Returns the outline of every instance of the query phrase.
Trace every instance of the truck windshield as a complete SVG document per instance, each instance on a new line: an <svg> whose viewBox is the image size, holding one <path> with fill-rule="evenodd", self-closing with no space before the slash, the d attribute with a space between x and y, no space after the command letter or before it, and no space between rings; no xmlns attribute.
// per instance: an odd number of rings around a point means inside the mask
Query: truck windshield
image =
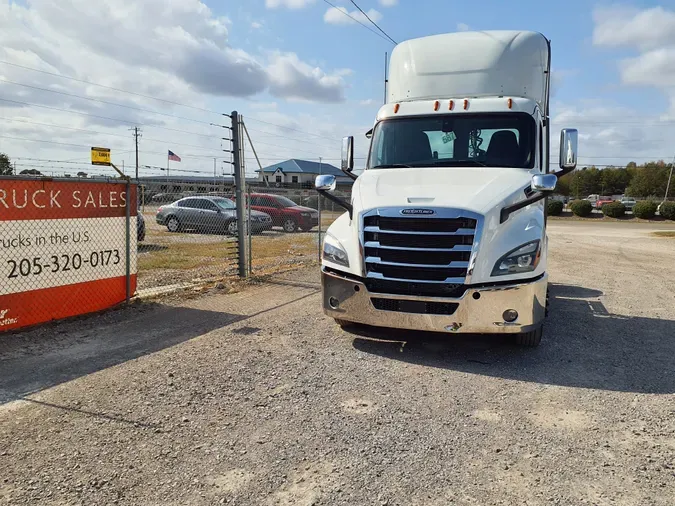
<svg viewBox="0 0 675 506"><path fill-rule="evenodd" d="M381 121L374 129L367 169L411 167L427 167L442 166L455 167L464 166L533 168L535 160L535 123L533 117L524 113L508 113L504 114L461 114L400 118Z"/></svg>

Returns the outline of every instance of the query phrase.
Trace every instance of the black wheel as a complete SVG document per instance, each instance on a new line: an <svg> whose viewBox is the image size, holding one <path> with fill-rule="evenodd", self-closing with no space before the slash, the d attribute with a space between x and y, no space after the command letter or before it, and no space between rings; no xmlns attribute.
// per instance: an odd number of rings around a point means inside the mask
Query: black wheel
<svg viewBox="0 0 675 506"><path fill-rule="evenodd" d="M179 219L175 216L174 217L173 215L168 217L167 222L167 227L168 231L173 232L178 232L180 229L180 223Z"/></svg>
<svg viewBox="0 0 675 506"><path fill-rule="evenodd" d="M542 339L543 329L543 325L540 325L538 328L530 332L522 333L515 335L515 343L521 346L534 347L538 347Z"/></svg>
<svg viewBox="0 0 675 506"><path fill-rule="evenodd" d="M297 231L297 223L294 218L286 218L283 222L283 230L287 233L293 233Z"/></svg>
<svg viewBox="0 0 675 506"><path fill-rule="evenodd" d="M226 230L229 235L236 236L238 235L238 229L237 220L231 220L226 226Z"/></svg>

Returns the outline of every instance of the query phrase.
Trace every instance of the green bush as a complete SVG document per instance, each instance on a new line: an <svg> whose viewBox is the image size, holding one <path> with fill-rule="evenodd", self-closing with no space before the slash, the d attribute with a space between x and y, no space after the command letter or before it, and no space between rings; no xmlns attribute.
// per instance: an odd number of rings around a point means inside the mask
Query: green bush
<svg viewBox="0 0 675 506"><path fill-rule="evenodd" d="M562 213L564 205L562 201L558 200L553 200L549 199L547 205L547 211L548 215L554 216L558 216Z"/></svg>
<svg viewBox="0 0 675 506"><path fill-rule="evenodd" d="M658 205L655 201L648 200L637 202L633 208L633 213L637 218L646 219L650 219L655 216Z"/></svg>
<svg viewBox="0 0 675 506"><path fill-rule="evenodd" d="M576 200L571 202L569 206L571 209L574 215L582 217L587 217L592 213L593 207L590 201L584 200Z"/></svg>
<svg viewBox="0 0 675 506"><path fill-rule="evenodd" d="M663 217L670 220L675 220L675 202L665 202L661 204L659 213Z"/></svg>
<svg viewBox="0 0 675 506"><path fill-rule="evenodd" d="M608 217L615 218L620 218L624 216L626 209L624 205L620 202L616 201L606 204L604 204L601 209L603 214Z"/></svg>

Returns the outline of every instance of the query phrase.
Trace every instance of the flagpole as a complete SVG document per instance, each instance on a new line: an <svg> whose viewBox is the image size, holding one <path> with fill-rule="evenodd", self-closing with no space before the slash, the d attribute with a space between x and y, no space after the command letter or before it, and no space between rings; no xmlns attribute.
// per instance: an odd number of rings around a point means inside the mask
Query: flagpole
<svg viewBox="0 0 675 506"><path fill-rule="evenodd" d="M170 191L168 186L169 184L169 170L170 156L167 152L167 171L166 169L167 177L167 192L169 192Z"/></svg>

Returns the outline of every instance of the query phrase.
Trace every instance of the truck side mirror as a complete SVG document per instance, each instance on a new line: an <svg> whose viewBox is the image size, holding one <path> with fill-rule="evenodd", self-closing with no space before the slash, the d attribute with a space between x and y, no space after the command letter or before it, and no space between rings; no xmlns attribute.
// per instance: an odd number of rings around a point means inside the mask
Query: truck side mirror
<svg viewBox="0 0 675 506"><path fill-rule="evenodd" d="M531 185L531 189L537 192L542 192L547 193L552 192L555 190L557 183L557 176L553 174L537 174L532 177Z"/></svg>
<svg viewBox="0 0 675 506"><path fill-rule="evenodd" d="M315 188L319 191L324 191L331 192L336 189L336 177L333 175L318 175L315 180Z"/></svg>
<svg viewBox="0 0 675 506"><path fill-rule="evenodd" d="M341 170L344 172L352 172L354 165L354 136L343 137L342 143Z"/></svg>
<svg viewBox="0 0 675 506"><path fill-rule="evenodd" d="M575 129L562 129L560 137L559 160L560 168L567 172L575 169L577 165L578 132L579 131Z"/></svg>

